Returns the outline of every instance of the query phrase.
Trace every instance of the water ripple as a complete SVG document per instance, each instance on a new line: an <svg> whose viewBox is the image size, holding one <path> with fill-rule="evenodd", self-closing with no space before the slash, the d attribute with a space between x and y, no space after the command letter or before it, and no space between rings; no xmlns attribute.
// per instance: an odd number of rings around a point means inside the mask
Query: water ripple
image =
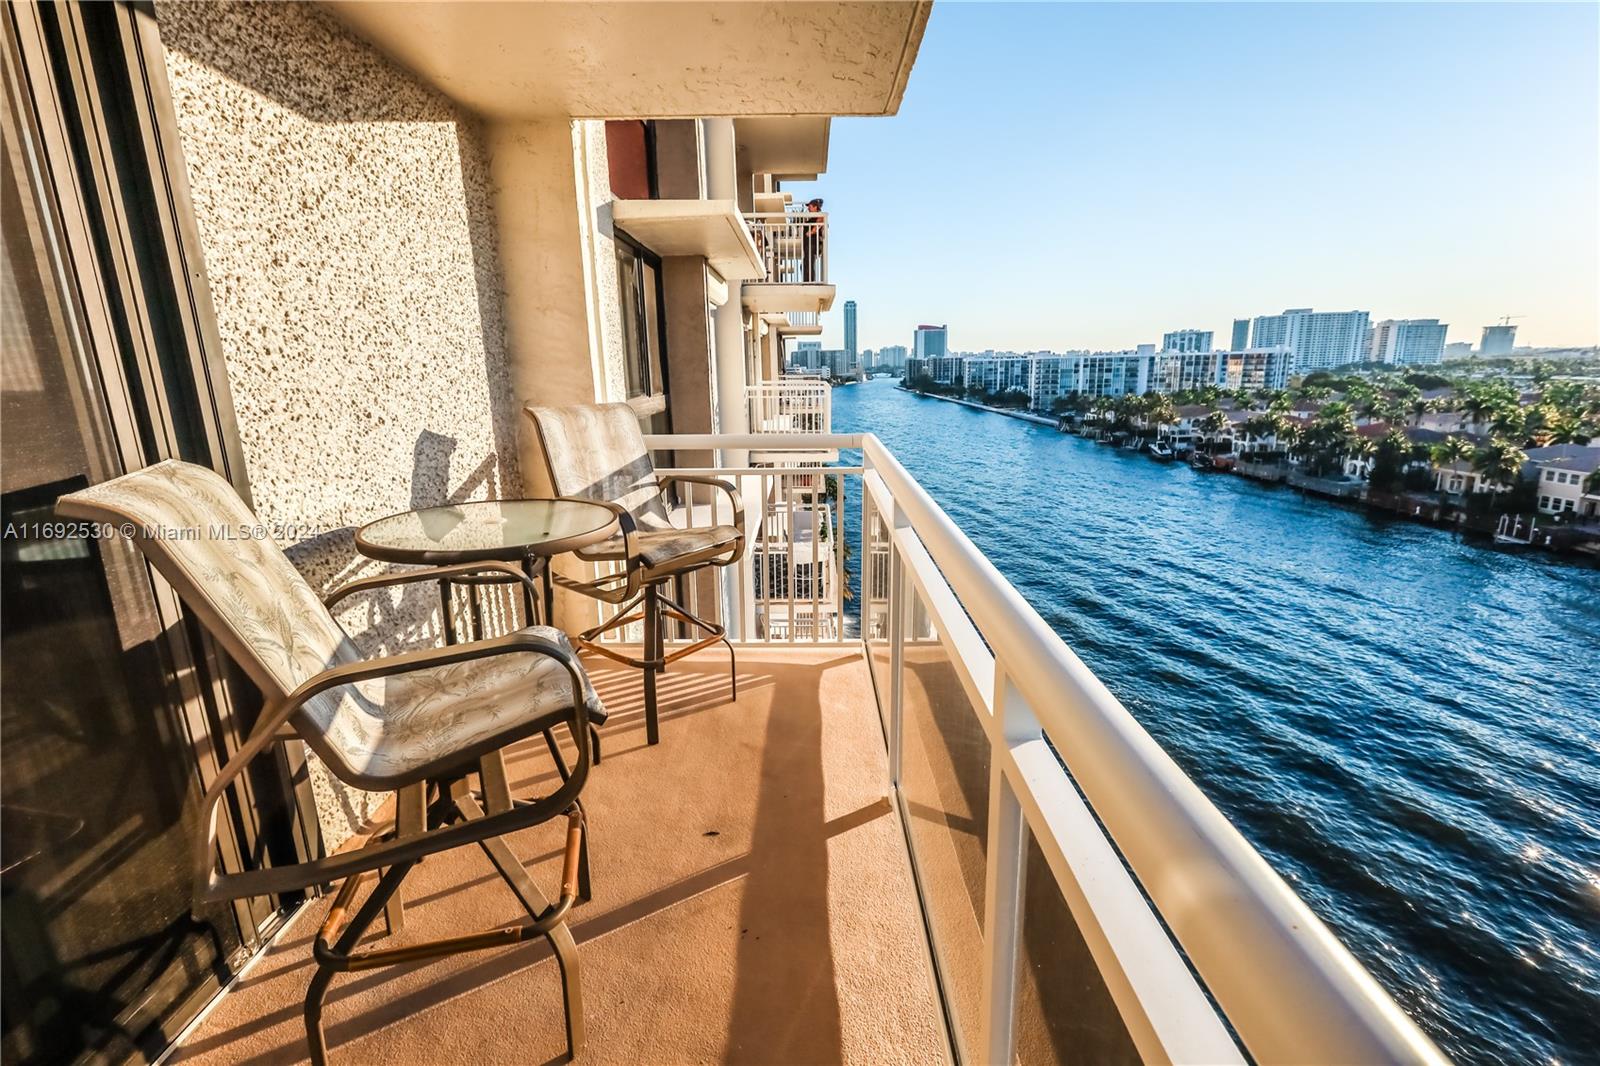
<svg viewBox="0 0 1600 1066"><path fill-rule="evenodd" d="M905 394L883 380L835 392L834 413L840 431L876 431L1038 610L1451 1056L1465 1062L1590 1062L1600 1044L1600 572L1538 557L1509 554L1421 526L1301 497L1288 490L1157 463L1011 419Z"/></svg>

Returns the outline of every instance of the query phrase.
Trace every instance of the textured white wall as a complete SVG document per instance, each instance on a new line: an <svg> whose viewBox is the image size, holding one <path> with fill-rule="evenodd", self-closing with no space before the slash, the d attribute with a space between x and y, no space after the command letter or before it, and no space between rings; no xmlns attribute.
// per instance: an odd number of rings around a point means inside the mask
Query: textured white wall
<svg viewBox="0 0 1600 1066"><path fill-rule="evenodd" d="M312 5L186 2L156 5L196 213L255 504L265 522L322 531L285 547L315 587L326 590L369 568L353 551L352 528L378 517L424 504L517 493L517 412L507 370L500 255L484 140L475 123ZM412 590L355 604L341 619L368 652L390 652L436 642L437 592L431 585ZM384 797L344 791L315 765L311 776L328 845L336 848Z"/></svg>

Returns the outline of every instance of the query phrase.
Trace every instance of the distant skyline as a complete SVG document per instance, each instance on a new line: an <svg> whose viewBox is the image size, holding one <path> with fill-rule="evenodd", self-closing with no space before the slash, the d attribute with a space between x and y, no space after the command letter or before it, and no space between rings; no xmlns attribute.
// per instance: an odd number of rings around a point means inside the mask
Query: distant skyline
<svg viewBox="0 0 1600 1066"><path fill-rule="evenodd" d="M1477 341L1481 328L1513 313L1520 345L1591 345L1600 340L1600 105L1600 8L1589 4L983 4L937 3L898 117L833 121L829 174L790 189L824 197L833 222L829 269L840 298L824 319L826 347L843 347L843 301L859 304L859 348L908 343L918 322L949 322L951 349L1122 349L1186 327L1213 331L1225 341L1233 318L1275 314L1294 307L1370 311L1372 319L1437 318L1449 324L1448 341Z"/></svg>

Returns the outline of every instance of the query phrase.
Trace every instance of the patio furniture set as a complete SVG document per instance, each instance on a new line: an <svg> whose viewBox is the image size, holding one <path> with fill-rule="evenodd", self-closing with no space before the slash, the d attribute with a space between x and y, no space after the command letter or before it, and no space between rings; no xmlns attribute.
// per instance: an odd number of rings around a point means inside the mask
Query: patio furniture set
<svg viewBox="0 0 1600 1066"><path fill-rule="evenodd" d="M569 1056L584 1047L578 956L568 922L572 908L591 894L582 789L601 756L599 731L608 717L577 652L596 653L643 670L647 740L659 742L655 675L671 662L727 638L722 624L697 616L668 591L699 570L737 563L745 549L740 495L725 481L657 475L631 407L612 405L529 409L555 498L470 502L406 512L368 524L355 535L360 553L410 567L352 581L321 599L272 540L170 536L164 531L254 526L258 521L228 481L205 467L169 460L61 498L61 515L119 523L200 622L267 697L254 728L204 793L193 855L197 903L290 892L342 882L312 947L317 965L303 1007L311 1060L320 1065L328 1058L321 1004L335 975L547 939L560 966ZM304 741L334 776L353 789L395 792L393 826L356 849L285 865L221 873L216 864L218 806L257 755L284 741ZM480 846L526 914L520 924L418 944L376 949L361 943L382 913L390 935L405 927L400 888L425 856L464 845ZM347 597L422 582L438 583L442 646L366 659L329 610ZM557 819L565 819L563 871L556 901L545 896L506 841L509 834ZM506 747L542 735L554 761L560 783L545 795L514 796L504 767ZM609 619L572 637L550 624L556 586L614 607ZM673 493L684 481L711 485L728 495L731 521L694 526ZM527 625L490 636L479 593L490 585L515 588ZM598 565L599 577L580 579L557 573L550 560L566 552ZM457 587L468 592L470 640L457 631L452 596ZM638 623L644 636L636 654L605 638ZM668 650L662 627L668 620L699 636ZM557 738L564 731L577 755L569 766Z"/></svg>

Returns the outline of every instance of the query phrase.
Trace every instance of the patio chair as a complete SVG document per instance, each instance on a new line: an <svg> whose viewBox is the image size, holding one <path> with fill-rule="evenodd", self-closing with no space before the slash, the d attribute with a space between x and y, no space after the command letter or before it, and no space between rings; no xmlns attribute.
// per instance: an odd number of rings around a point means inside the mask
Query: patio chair
<svg viewBox="0 0 1600 1066"><path fill-rule="evenodd" d="M744 555L743 508L738 489L724 480L675 474L657 476L633 409L624 403L553 408L530 405L524 409L534 424L550 483L556 494L602 503L616 512L621 530L616 537L575 553L583 560L618 564L615 571L586 582L555 575L557 585L603 602L619 605L612 617L575 637L579 646L643 671L647 743L659 743L656 677L667 665L719 641L728 645L733 696L737 699L737 662L724 626L694 614L666 592L664 586L711 566L727 567ZM689 525L688 508L668 509L668 494L679 484L701 484L721 490L731 502L731 524ZM636 657L599 640L605 633L642 621L643 648ZM705 635L668 654L663 633L663 620L670 618Z"/></svg>
<svg viewBox="0 0 1600 1066"><path fill-rule="evenodd" d="M578 800L592 763L588 727L606 714L566 637L556 629L534 625L498 638L365 660L299 572L270 539L219 536L218 529L258 529L258 522L229 483L208 468L170 460L60 498L58 513L121 525L201 623L266 694L256 727L202 795L194 853L197 900L207 902L281 893L343 881L313 948L317 967L306 996L305 1015L312 1062L327 1060L321 1003L335 973L381 967L547 938L560 967L569 1055L578 1055L583 1039L578 957L565 919L577 899L587 897L584 820ZM395 829L356 849L290 865L223 874L216 869L218 804L226 791L269 744L303 739L339 781L362 790L396 792ZM481 847L528 915L520 925L400 948L356 950L380 911L388 914L390 933L399 930L398 890L409 872L426 856L470 843ZM568 729L579 754L552 792L536 799L512 799L502 749L541 733L554 749L553 729ZM566 818L566 845L559 899L551 905L504 840L507 834L557 818ZM487 562L425 568L356 580L333 593L330 603L356 591L492 572L527 581L516 566ZM364 874L379 872L376 886L351 915Z"/></svg>

